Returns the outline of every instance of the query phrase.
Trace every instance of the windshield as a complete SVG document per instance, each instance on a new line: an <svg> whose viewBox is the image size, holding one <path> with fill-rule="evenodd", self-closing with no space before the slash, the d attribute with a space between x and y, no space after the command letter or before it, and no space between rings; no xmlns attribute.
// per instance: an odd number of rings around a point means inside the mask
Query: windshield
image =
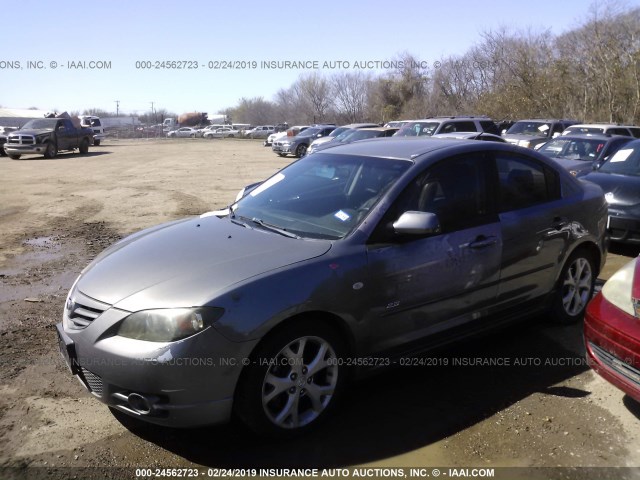
<svg viewBox="0 0 640 480"><path fill-rule="evenodd" d="M333 130L328 136L329 137L337 137L342 133L348 130L351 130L347 127L343 126L344 127L339 127Z"/></svg>
<svg viewBox="0 0 640 480"><path fill-rule="evenodd" d="M335 141L338 142L342 142L348 137L352 134L358 130L356 129L347 129L342 132L342 133L335 137Z"/></svg>
<svg viewBox="0 0 640 480"><path fill-rule="evenodd" d="M547 156L572 160L594 161L598 158L606 145L606 141L584 138L586 139L573 139L557 138L545 144L539 151L541 153Z"/></svg>
<svg viewBox="0 0 640 480"><path fill-rule="evenodd" d="M439 122L412 122L402 126L398 132L393 136L429 136L433 135L440 124Z"/></svg>
<svg viewBox="0 0 640 480"><path fill-rule="evenodd" d="M365 139L374 138L382 135L382 132L377 130L356 130L348 135L346 139L342 142L352 142Z"/></svg>
<svg viewBox="0 0 640 480"><path fill-rule="evenodd" d="M21 129L54 129L58 120L58 119L53 118L51 119L43 119L31 120L24 125Z"/></svg>
<svg viewBox="0 0 640 480"><path fill-rule="evenodd" d="M640 143L631 148L623 148L619 150L607 161L599 168L599 172L636 176L640 176Z"/></svg>
<svg viewBox="0 0 640 480"><path fill-rule="evenodd" d="M571 134L603 134L605 129L602 127L579 127L574 126L566 128L562 135Z"/></svg>
<svg viewBox="0 0 640 480"><path fill-rule="evenodd" d="M322 239L340 239L356 228L371 208L412 163L406 161L321 153L317 153L294 163L264 182L232 206L232 217L254 227L258 221L302 237Z"/></svg>
<svg viewBox="0 0 640 480"><path fill-rule="evenodd" d="M313 136L322 131L322 128L314 127L315 128L310 128L306 129L298 134L299 135L296 136L301 137Z"/></svg>
<svg viewBox="0 0 640 480"><path fill-rule="evenodd" d="M547 137L552 125L550 123L529 121L518 121L505 133L510 134L516 134L536 136L542 136Z"/></svg>

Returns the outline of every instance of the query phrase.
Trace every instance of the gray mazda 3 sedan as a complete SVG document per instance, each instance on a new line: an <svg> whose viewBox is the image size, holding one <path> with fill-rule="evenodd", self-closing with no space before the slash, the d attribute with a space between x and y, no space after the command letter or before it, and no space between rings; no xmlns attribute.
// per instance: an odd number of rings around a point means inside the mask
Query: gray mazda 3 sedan
<svg viewBox="0 0 640 480"><path fill-rule="evenodd" d="M563 324L581 319L606 255L607 205L599 186L578 181L543 155L506 144L472 141L394 138L359 142L327 150L302 159L275 174L225 210L168 223L136 233L108 248L83 270L68 295L62 321L57 327L61 350L71 370L95 397L113 408L143 420L167 426L187 427L228 421L234 414L256 432L283 437L304 431L324 420L339 398L347 379L370 369L400 365L403 357L523 318L550 312Z"/></svg>

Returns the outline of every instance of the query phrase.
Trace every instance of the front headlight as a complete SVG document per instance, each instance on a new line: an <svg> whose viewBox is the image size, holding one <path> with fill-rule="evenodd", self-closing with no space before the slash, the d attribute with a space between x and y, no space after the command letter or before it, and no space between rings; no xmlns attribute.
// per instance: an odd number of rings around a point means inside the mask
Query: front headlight
<svg viewBox="0 0 640 480"><path fill-rule="evenodd" d="M607 301L630 315L636 315L636 312L632 290L633 289L637 258L627 264L611 276L609 280L602 286L602 295ZM640 278L635 280L640 282Z"/></svg>
<svg viewBox="0 0 640 480"><path fill-rule="evenodd" d="M141 340L157 342L173 342L191 336L205 329L221 317L224 312L222 308L208 307L188 308L166 309L146 310L133 313L124 319L118 331L118 336Z"/></svg>

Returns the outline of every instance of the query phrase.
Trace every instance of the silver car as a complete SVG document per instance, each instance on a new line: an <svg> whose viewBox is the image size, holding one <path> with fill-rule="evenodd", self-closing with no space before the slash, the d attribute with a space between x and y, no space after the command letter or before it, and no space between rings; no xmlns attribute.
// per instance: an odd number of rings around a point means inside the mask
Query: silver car
<svg viewBox="0 0 640 480"><path fill-rule="evenodd" d="M400 364L402 357L514 321L550 312L562 324L581 319L598 273L606 259L605 234L607 206L599 186L578 181L543 155L506 144L459 140L389 138L356 142L313 154L284 168L226 209L153 227L121 240L103 252L81 273L68 295L58 333L61 351L70 367L95 398L124 413L156 424L184 427L225 422L234 414L256 432L287 437L318 425L336 405L350 375Z"/></svg>

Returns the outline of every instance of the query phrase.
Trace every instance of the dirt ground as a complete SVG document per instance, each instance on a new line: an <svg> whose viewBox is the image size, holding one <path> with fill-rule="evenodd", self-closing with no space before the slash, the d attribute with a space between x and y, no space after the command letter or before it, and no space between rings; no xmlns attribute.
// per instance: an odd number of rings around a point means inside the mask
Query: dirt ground
<svg viewBox="0 0 640 480"><path fill-rule="evenodd" d="M158 223L215 209L231 202L241 187L270 175L288 163L254 140L177 140L106 141L87 155L62 154L52 161L29 155L18 161L0 158L0 467L39 468L53 478L66 478L58 467L185 467L198 466L252 468L268 467L427 466L478 467L518 466L533 467L640 467L640 406L591 372L585 364L580 325L559 328L541 321L514 327L493 336L453 348L438 355L449 360L449 366L416 365L375 376L352 385L338 413L317 432L295 441L275 443L257 439L233 425L193 430L173 430L141 424L110 410L91 396L67 371L59 356L54 325L60 321L65 295L80 270L100 251L124 235ZM616 247L601 276L603 280L631 257L638 255L638 249ZM502 359L503 365L488 366L472 362L480 358ZM618 478L633 478L639 471L619 471ZM571 478L587 478L587 470L576 470ZM453 365L456 359L466 359L466 365Z"/></svg>

